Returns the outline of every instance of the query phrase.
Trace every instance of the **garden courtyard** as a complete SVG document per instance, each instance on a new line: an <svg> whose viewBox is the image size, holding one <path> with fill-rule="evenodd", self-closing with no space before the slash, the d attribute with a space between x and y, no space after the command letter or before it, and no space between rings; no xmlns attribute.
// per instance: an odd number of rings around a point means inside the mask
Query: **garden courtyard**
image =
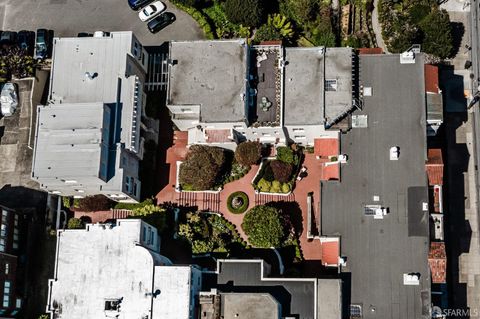
<svg viewBox="0 0 480 319"><path fill-rule="evenodd" d="M306 172L300 181L296 179L293 191L285 195L260 193L253 188L252 183L259 169L259 165L252 165L250 170L242 177L226 183L221 191L199 192L182 192L176 191L177 165L177 161L185 161L188 152L187 143L187 132L181 132L175 131L172 145L167 151L165 164L169 169L169 181L156 196L158 203L173 203L200 211L219 212L229 221L235 225L241 237L247 242L247 238L241 226L244 219L245 213L237 214L231 213L228 208L229 196L233 193L240 191L245 193L248 197L248 206L247 211L258 205L269 204L289 213L299 238L302 253L305 260L321 260L327 264L337 264L339 246L338 241L323 243L317 239L313 240L307 238L308 219L308 208L307 199L309 194L313 195L311 211L312 228L311 232L315 235L319 235L317 227L320 217L319 209L321 200L320 181L324 180L340 180L340 164L330 165L325 165L329 156L338 156L338 140L333 138L316 140L315 150L311 152L304 152L302 167Z"/></svg>

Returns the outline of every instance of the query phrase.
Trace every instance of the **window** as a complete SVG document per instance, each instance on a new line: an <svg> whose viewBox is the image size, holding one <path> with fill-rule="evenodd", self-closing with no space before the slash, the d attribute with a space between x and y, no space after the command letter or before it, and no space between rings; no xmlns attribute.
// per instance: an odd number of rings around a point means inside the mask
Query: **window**
<svg viewBox="0 0 480 319"><path fill-rule="evenodd" d="M9 295L4 295L3 302L3 307L5 308L9 307Z"/></svg>
<svg viewBox="0 0 480 319"><path fill-rule="evenodd" d="M5 275L8 275L9 273L9 265L7 262L5 265Z"/></svg>
<svg viewBox="0 0 480 319"><path fill-rule="evenodd" d="M21 298L17 298L16 301L16 308L21 308L22 303L22 299Z"/></svg>
<svg viewBox="0 0 480 319"><path fill-rule="evenodd" d="M64 180L64 183L67 184L75 184L78 182L75 180Z"/></svg>
<svg viewBox="0 0 480 319"><path fill-rule="evenodd" d="M4 295L9 295L10 293L10 289L11 285L10 281L6 280L4 284Z"/></svg>
<svg viewBox="0 0 480 319"><path fill-rule="evenodd" d="M7 217L8 215L8 211L6 210L2 210L2 216Z"/></svg>
<svg viewBox="0 0 480 319"><path fill-rule="evenodd" d="M295 139L301 140L305 140L307 138L304 136L294 136Z"/></svg>
<svg viewBox="0 0 480 319"><path fill-rule="evenodd" d="M105 311L119 311L120 309L120 304L121 300L117 299L113 300L106 300L105 303Z"/></svg>

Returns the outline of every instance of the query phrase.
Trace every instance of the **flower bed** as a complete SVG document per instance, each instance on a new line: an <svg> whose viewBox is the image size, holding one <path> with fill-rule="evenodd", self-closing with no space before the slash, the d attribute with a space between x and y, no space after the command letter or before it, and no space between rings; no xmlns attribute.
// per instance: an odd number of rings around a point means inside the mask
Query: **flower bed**
<svg viewBox="0 0 480 319"><path fill-rule="evenodd" d="M279 147L277 150L277 156L274 158L271 157L263 159L258 172L252 181L252 185L258 193L265 194L288 195L292 192L299 169L301 160L301 153L289 147Z"/></svg>
<svg viewBox="0 0 480 319"><path fill-rule="evenodd" d="M227 207L230 212L236 214L241 214L245 212L248 208L249 204L249 199L247 194L241 191L237 191L229 195L228 199L227 200Z"/></svg>

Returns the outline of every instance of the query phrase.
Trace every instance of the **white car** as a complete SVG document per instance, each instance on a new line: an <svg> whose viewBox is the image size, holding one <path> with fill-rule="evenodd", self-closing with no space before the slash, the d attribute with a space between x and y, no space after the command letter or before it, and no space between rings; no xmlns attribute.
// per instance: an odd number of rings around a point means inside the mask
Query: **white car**
<svg viewBox="0 0 480 319"><path fill-rule="evenodd" d="M6 83L3 87L0 94L0 98L1 112L3 116L10 116L14 114L17 108L18 104L18 96L16 90L16 85L12 83Z"/></svg>
<svg viewBox="0 0 480 319"><path fill-rule="evenodd" d="M162 12L166 10L166 6L160 1L156 1L152 3L143 8L139 11L139 17L141 21L147 21L162 13Z"/></svg>

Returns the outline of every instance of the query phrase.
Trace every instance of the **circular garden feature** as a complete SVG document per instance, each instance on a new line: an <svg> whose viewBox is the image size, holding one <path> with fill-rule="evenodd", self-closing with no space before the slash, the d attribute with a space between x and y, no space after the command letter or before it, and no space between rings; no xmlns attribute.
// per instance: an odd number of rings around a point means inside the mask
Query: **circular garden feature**
<svg viewBox="0 0 480 319"><path fill-rule="evenodd" d="M229 195L229 196L227 200L227 204L228 210L232 213L236 214L240 214L244 213L247 209L249 205L249 199L247 194L241 191L237 191Z"/></svg>

